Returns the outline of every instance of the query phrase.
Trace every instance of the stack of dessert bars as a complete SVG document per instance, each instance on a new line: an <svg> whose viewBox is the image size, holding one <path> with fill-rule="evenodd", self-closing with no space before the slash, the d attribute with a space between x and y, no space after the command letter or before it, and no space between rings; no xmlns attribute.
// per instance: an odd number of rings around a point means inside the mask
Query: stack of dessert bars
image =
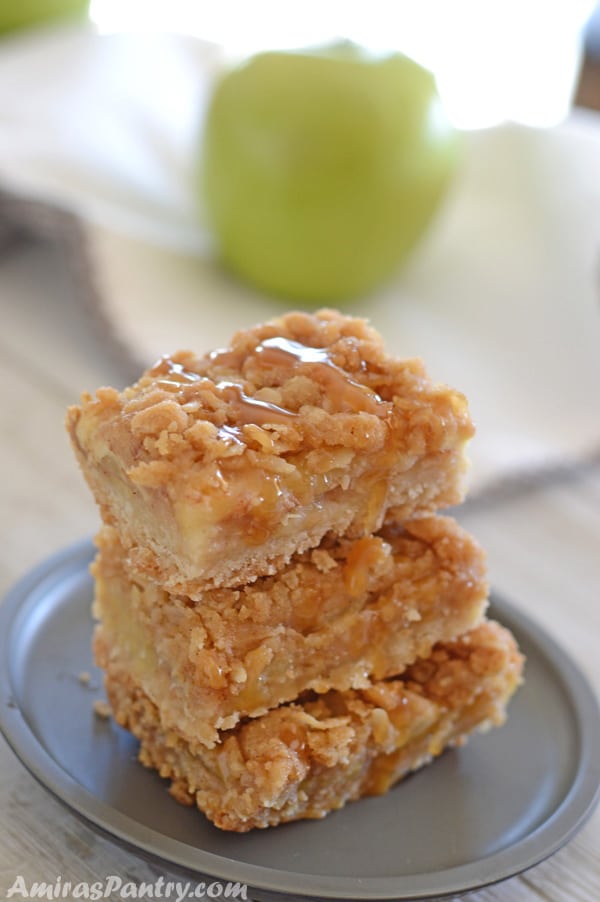
<svg viewBox="0 0 600 902"><path fill-rule="evenodd" d="M466 443L474 431L463 395L431 382L419 360L394 360L386 354L380 336L362 320L326 310L314 314L292 313L235 335L229 347L200 357L186 351L162 359L124 392L104 387L69 410L67 424L80 465L100 507L103 520L95 563L95 655L106 676L106 688L114 718L140 740L140 761L171 781L171 792L179 802L197 805L220 829L239 831L323 815L363 795L383 793L403 776L473 732L503 722L507 702L521 679L522 658L509 631L485 618L488 590L483 552L454 520L435 512L462 501Z"/></svg>

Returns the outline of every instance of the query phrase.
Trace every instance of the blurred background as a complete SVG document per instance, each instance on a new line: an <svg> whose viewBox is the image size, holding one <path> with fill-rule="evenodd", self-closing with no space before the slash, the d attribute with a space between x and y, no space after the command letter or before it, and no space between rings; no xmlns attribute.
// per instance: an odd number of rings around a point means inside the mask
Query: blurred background
<svg viewBox="0 0 600 902"><path fill-rule="evenodd" d="M584 28L583 37L583 46L584 54L582 64L577 83L575 99L576 104L585 107L590 107L596 110L600 110L600 4L596 4Z"/></svg>
<svg viewBox="0 0 600 902"><path fill-rule="evenodd" d="M579 70L583 45L588 53L583 74L588 83L594 75L593 58L600 53L600 15L593 0L563 0L550 4L536 0L507 0L501 3L482 3L475 0L456 0L447 4L432 0L396 3L380 0L366 4L350 4L337 0L285 5L269 0L250 3L222 2L217 4L192 0L173 0L167 3L140 0L91 0L90 15L101 31L124 30L176 30L224 45L233 58L271 47L297 47L331 40L341 35L378 50L400 50L432 70L452 120L458 127L481 127L508 119L539 125L555 124L568 109ZM583 103L597 98L593 88L577 96Z"/></svg>
<svg viewBox="0 0 600 902"><path fill-rule="evenodd" d="M600 688L598 587L600 575L600 6L592 0L457 0L274 2L250 0L0 0L0 466L6 526L0 546L0 585L3 589L52 552L96 531L98 514L75 464L63 427L65 407L103 383L123 387L161 354L186 346L200 352L226 344L233 331L274 316L291 306L224 270L219 264L195 174L210 93L223 68L267 47L292 48L342 37L365 44L371 54L400 49L433 70L448 117L458 131L462 148L451 185L411 258L380 287L347 303L348 312L371 318L394 355L423 357L432 376L466 392L478 431L471 447L470 500L457 514L488 551L492 585L546 626ZM88 880L119 873L147 880L150 865L94 834L45 796L4 746L0 744L0 880L20 872L33 879ZM599 816L565 850L510 884L468 899L531 900L598 902Z"/></svg>

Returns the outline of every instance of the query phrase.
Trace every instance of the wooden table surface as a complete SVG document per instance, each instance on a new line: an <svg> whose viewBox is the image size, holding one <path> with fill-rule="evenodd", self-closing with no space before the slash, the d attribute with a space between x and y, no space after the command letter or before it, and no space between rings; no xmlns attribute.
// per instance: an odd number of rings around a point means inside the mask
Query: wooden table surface
<svg viewBox="0 0 600 902"><path fill-rule="evenodd" d="M69 274L50 247L23 244L0 256L0 305L3 327L0 331L0 394L2 401L0 460L3 524L0 552L0 587L3 592L29 568L58 549L95 531L99 518L68 447L62 424L66 406L76 400L80 391L105 383L124 384L130 376L125 360L120 365L77 302ZM463 510L460 518L487 548L493 585L543 624L575 659L598 693L600 686L600 464L599 460L559 480ZM72 815L31 777L4 741L0 741L0 898L4 898L19 874L27 881L102 881L113 874L138 884L173 874L104 838ZM471 902L542 900L553 902L597 902L600 897L600 813L598 808L576 837L549 860L508 881L463 897Z"/></svg>

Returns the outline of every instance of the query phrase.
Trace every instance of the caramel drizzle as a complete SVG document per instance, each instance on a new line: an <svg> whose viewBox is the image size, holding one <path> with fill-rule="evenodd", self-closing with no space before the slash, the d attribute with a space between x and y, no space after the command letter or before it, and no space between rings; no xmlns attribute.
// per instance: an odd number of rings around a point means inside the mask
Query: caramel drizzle
<svg viewBox="0 0 600 902"><path fill-rule="evenodd" d="M234 408L237 419L241 425L252 424L261 425L275 423L287 423L292 419L297 418L298 414L268 402L246 395L237 383L221 381L215 384L225 400Z"/></svg>
<svg viewBox="0 0 600 902"><path fill-rule="evenodd" d="M151 369L149 372L151 376L162 376L156 382L157 386L169 389L188 384L193 384L203 380L202 376L186 368L181 364L174 361L169 357L164 356Z"/></svg>
<svg viewBox="0 0 600 902"><path fill-rule="evenodd" d="M218 437L225 442L233 442L239 445L243 445L244 444L241 432L238 427L226 425L218 426Z"/></svg>
<svg viewBox="0 0 600 902"><path fill-rule="evenodd" d="M281 337L267 339L257 346L255 353L267 366L284 367L290 370L301 370L325 388L332 396L348 406L354 411L364 411L378 415L386 413L388 406L375 392L351 378L331 360L327 349L306 346L298 342Z"/></svg>
<svg viewBox="0 0 600 902"><path fill-rule="evenodd" d="M208 358L211 363L219 366L228 367L234 369L239 369L243 363L244 356L239 349L235 350L226 348L221 348L212 351L208 354Z"/></svg>
<svg viewBox="0 0 600 902"><path fill-rule="evenodd" d="M390 406L370 389L354 380L332 361L326 348L311 347L283 337L274 337L262 341L252 352L266 367L281 368L290 372L302 372L319 384L338 402L354 411L365 411L380 416L386 414ZM161 375L156 384L165 388L188 385L204 381L214 385L235 412L238 425L288 423L299 415L272 403L247 395L238 383L225 380L215 382L190 370L168 357L164 357L151 369L151 375ZM208 356L213 364L240 366L239 352L224 349L214 351Z"/></svg>
<svg viewBox="0 0 600 902"><path fill-rule="evenodd" d="M239 384L224 380L216 382L187 369L181 364L168 357L163 357L150 371L150 375L160 377L155 384L166 389L182 388L188 385L203 382L219 391L224 400L234 409L238 426L250 424L262 425L272 423L286 423L298 416L297 414L274 404L247 395ZM225 439L239 440L235 427L223 426L218 430Z"/></svg>

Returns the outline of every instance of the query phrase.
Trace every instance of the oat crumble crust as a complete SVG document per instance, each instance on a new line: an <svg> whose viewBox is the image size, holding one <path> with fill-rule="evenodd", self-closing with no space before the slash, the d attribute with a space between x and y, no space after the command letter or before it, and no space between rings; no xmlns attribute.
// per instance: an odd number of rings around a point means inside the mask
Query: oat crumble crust
<svg viewBox="0 0 600 902"><path fill-rule="evenodd" d="M196 597L209 585L240 585L277 570L295 553L316 545L328 531L359 536L378 529L389 506L401 520L426 514L463 500L464 444L474 433L465 398L458 392L431 382L420 359L396 360L386 355L380 335L364 321L326 309L315 314L291 313L235 335L228 349L200 356L186 350L162 359L124 392L106 387L82 396L81 405L69 408L67 425L78 460L100 506L104 521L116 527L128 552L130 569L173 591Z"/></svg>
<svg viewBox="0 0 600 902"><path fill-rule="evenodd" d="M198 601L166 593L151 582L128 579L116 530L105 526L96 539L100 550L92 569L96 584L95 616L100 620L94 639L96 662L105 669L113 663L127 670L158 707L165 727L174 728L193 746L216 744L220 730L231 728L244 716L257 716L309 689L321 692L361 687L398 673L418 657L426 657L436 642L452 639L474 626L482 618L487 602L488 587L484 554L476 541L451 518L438 516L384 527L379 534L355 540L326 537L320 547L296 556L281 572L237 589L208 589Z"/></svg>
<svg viewBox="0 0 600 902"><path fill-rule="evenodd" d="M176 731L163 728L158 710L127 672L109 666L106 687L116 721L141 740L140 761L171 781L171 792L180 803L198 806L219 828L240 832L303 818L318 818L363 795L382 794L407 773L429 762L449 745L462 745L473 730L485 730L504 721L506 704L521 681L523 659L510 632L490 620L453 642L436 645L428 659L416 662L400 677L377 683L366 689L302 697L292 704L281 706L222 735L222 741L214 750L204 749L194 754Z"/></svg>

